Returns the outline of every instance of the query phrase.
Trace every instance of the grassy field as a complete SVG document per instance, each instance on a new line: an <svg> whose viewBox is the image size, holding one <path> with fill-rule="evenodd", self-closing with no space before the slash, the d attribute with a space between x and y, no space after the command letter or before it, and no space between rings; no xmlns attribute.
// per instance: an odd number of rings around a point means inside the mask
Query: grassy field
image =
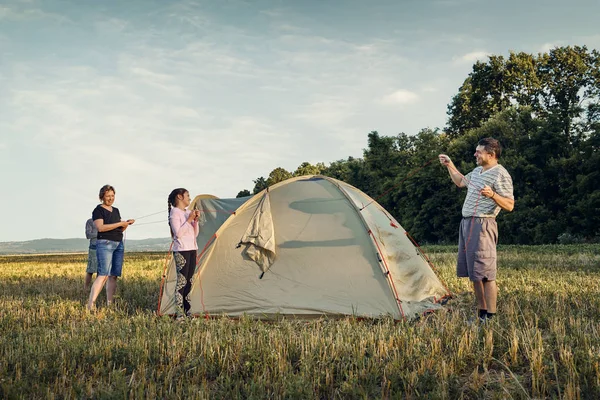
<svg viewBox="0 0 600 400"><path fill-rule="evenodd" d="M474 308L469 283L454 276L455 247L435 247L425 248L455 297L445 310L415 322L396 322L389 320L336 320L262 322L244 318L236 322L228 319L196 319L180 323L154 316L164 254L126 254L124 276L120 281L116 307L106 310L102 293L97 314L89 315L84 308L87 292L82 291L86 255L0 256L0 398L341 398L535 398L600 398L600 245L579 245L575 246L501 247L499 253L499 316L492 324L470 326L465 322Z"/></svg>

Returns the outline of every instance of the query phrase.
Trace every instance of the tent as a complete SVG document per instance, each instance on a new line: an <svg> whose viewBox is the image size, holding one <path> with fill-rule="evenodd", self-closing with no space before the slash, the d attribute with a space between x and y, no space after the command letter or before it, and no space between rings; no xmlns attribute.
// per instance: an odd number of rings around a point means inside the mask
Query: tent
<svg viewBox="0 0 600 400"><path fill-rule="evenodd" d="M429 261L413 244L402 227L384 208L358 189L341 181L326 176L303 176L289 179L274 185L253 196L239 199L221 199L205 195L196 197L190 207L201 211L201 229L198 239L198 261L189 298L192 314L209 316L224 315L234 317L246 314L269 318L279 315L300 317L339 316L378 317L389 315L396 319L413 318L431 310L441 308L441 303L450 297L450 293L434 272ZM174 261L171 256L166 265L159 297L158 315L173 315L176 311L175 298L176 274Z"/></svg>

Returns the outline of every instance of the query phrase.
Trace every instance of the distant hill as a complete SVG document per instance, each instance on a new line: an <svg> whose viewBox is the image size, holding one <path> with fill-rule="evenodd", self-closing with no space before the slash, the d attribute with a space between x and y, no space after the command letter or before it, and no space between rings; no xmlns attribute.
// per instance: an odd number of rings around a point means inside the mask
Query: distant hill
<svg viewBox="0 0 600 400"><path fill-rule="evenodd" d="M76 238L77 239L38 239L29 241L11 242L0 242L0 254L27 254L50 253L88 252L89 240ZM138 240L126 239L125 246L126 252L159 251L168 251L171 242L171 238L155 238L151 239L146 239Z"/></svg>

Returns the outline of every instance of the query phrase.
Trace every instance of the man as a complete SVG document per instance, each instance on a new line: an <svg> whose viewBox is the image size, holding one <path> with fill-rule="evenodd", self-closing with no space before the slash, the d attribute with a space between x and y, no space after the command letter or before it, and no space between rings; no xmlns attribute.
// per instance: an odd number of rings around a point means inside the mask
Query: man
<svg viewBox="0 0 600 400"><path fill-rule="evenodd" d="M478 318L483 322L495 316L497 299L496 270L497 272L496 246L498 239L497 224L495 218L499 213L501 209L510 212L514 207L514 202L512 178L504 167L498 163L502 150L500 143L494 138L485 138L480 140L474 154L478 166L471 172L464 176L458 171L449 157L443 153L439 155L440 164L446 166L453 182L459 187L468 189L462 210L462 219L459 230L459 245L457 267L457 277L467 277L472 281L478 308Z"/></svg>
<svg viewBox="0 0 600 400"><path fill-rule="evenodd" d="M88 252L88 256L84 288L86 291L90 290L93 274L97 273L97 262L96 247L97 237L98 231L91 218L86 221L85 233L86 231L86 238L90 240Z"/></svg>

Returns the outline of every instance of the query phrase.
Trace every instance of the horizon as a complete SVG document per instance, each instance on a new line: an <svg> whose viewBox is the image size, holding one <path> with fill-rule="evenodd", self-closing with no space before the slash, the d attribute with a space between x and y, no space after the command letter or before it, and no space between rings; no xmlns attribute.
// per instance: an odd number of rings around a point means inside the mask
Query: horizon
<svg viewBox="0 0 600 400"><path fill-rule="evenodd" d="M21 243L37 241L48 240L76 240L89 241L89 239L78 237L62 238L58 238L42 237L44 238L39 238L24 240L14 241L0 241L0 243ZM138 239L126 239L129 240L135 241L158 240L172 240L167 236L165 237L157 237Z"/></svg>

